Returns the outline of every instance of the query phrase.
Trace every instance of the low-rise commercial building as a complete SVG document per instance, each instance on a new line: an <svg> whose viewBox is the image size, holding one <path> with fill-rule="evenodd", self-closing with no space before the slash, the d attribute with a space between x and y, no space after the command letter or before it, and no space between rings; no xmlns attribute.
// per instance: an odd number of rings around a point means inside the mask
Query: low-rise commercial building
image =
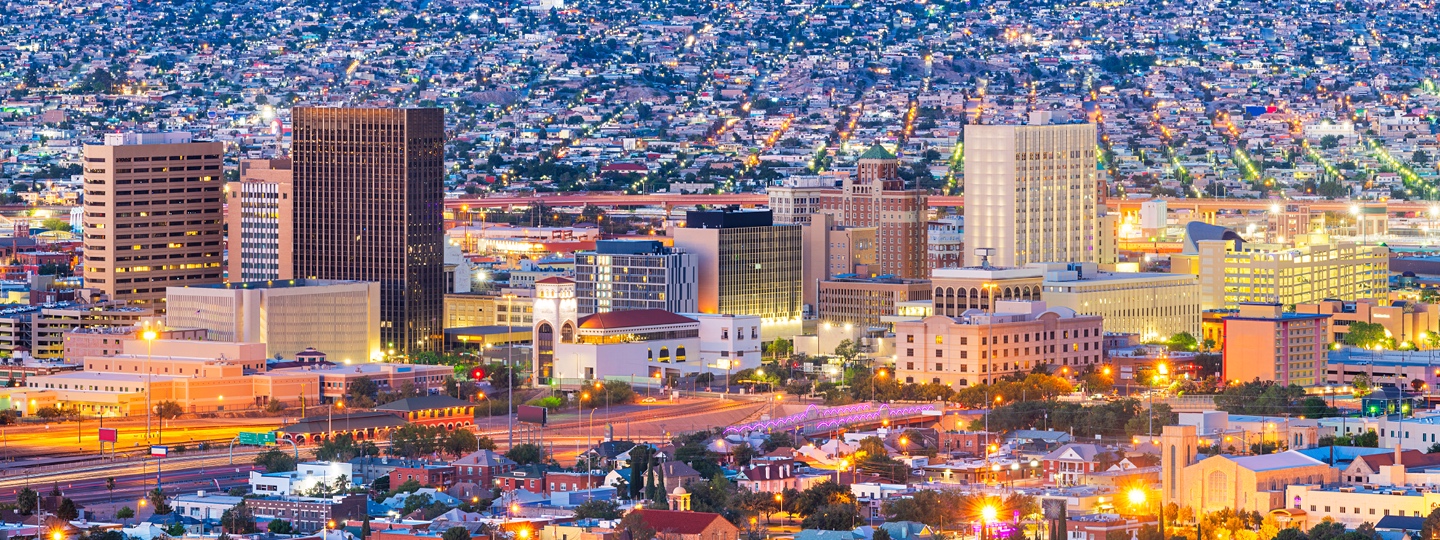
<svg viewBox="0 0 1440 540"><path fill-rule="evenodd" d="M869 278L839 276L819 283L818 317L820 321L835 324L851 324L866 328L890 325L882 321L882 317L893 315L897 312L897 306L904 302L921 301L931 298L930 282L926 280L904 279L891 277Z"/></svg>
<svg viewBox="0 0 1440 540"><path fill-rule="evenodd" d="M995 313L969 309L956 317L936 315L922 320L896 323L896 376L901 382L938 383L959 387L988 382L994 378L1032 371L1038 364L1059 367L1097 365L1104 359L1101 345L1103 321L1101 317L1080 315L1068 308L1048 308L1044 302L1002 301L996 303Z"/></svg>
<svg viewBox="0 0 1440 540"><path fill-rule="evenodd" d="M1045 270L1041 296L1049 306L1067 307L1081 314L1102 316L1106 332L1139 334L1146 341L1166 338L1182 332L1199 335L1201 325L1198 278L1191 275L1163 273L1132 273L1100 272L1098 265L1091 263L1036 263L1029 266Z"/></svg>
<svg viewBox="0 0 1440 540"><path fill-rule="evenodd" d="M173 288L167 292L167 325L174 327L205 328L211 340L265 343L268 355L291 356L308 348L324 351L332 360L346 363L375 361L383 356L380 340L380 284L373 282L298 279L285 281L234 282L215 285Z"/></svg>

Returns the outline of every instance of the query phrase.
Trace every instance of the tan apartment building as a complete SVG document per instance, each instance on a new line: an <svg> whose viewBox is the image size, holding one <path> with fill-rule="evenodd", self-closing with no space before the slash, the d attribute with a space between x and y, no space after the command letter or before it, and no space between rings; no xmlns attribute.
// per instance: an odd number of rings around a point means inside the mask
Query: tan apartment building
<svg viewBox="0 0 1440 540"><path fill-rule="evenodd" d="M207 329L211 341L265 343L267 356L290 357L307 349L313 349L326 354L333 362L346 363L378 361L384 355L380 341L380 284L375 282L303 279L219 284L171 289L168 294L171 307L165 320L170 327Z"/></svg>
<svg viewBox="0 0 1440 540"><path fill-rule="evenodd" d="M239 165L239 181L226 183L227 263L227 282L245 282L291 279L294 275L293 176L292 161L287 158L273 159L243 159Z"/></svg>
<svg viewBox="0 0 1440 540"><path fill-rule="evenodd" d="M1282 385L1296 384L1302 386L1314 385L1324 377L1327 357L1329 314L1285 312L1279 303L1242 303L1234 314L1224 318L1223 372L1226 380L1248 382L1253 380L1272 381Z"/></svg>
<svg viewBox="0 0 1440 540"><path fill-rule="evenodd" d="M837 278L821 282L819 289L818 318L820 322L836 324L852 324L863 328L884 327L888 329L890 325L882 321L882 317L897 314L897 306L905 302L924 300L931 298L930 282L926 280L915 280L895 278Z"/></svg>
<svg viewBox="0 0 1440 540"><path fill-rule="evenodd" d="M148 305L161 313L167 287L219 283L222 278L223 144L218 142L193 142L189 133L107 133L103 144L83 147L85 203L82 216L84 247L84 276L86 287L100 291L111 300Z"/></svg>
<svg viewBox="0 0 1440 540"><path fill-rule="evenodd" d="M1187 248L1179 254L1172 255L1172 272L1199 276L1201 309L1235 309L1242 303L1277 303L1290 306L1330 299L1351 301L1368 298L1385 298L1388 294L1388 247L1334 241L1326 234L1308 234L1295 237L1290 245L1259 244L1246 246L1238 237L1187 239Z"/></svg>
<svg viewBox="0 0 1440 540"><path fill-rule="evenodd" d="M896 379L908 383L938 383L958 387L986 383L994 378L1032 371L1036 365L1063 366L1099 365L1103 360L1102 342L1103 326L1102 317L1081 315L1068 308L1048 308L1043 301L999 301L994 312L974 313L958 317L935 315L919 321L896 322Z"/></svg>
<svg viewBox="0 0 1440 540"><path fill-rule="evenodd" d="M0 355L15 356L28 349L30 356L39 359L71 358L65 355L66 333L78 329L96 329L133 328L142 321L151 318L155 312L148 307L131 305L120 302L107 302L88 304L62 302L58 303L33 306L24 305L0 310Z"/></svg>

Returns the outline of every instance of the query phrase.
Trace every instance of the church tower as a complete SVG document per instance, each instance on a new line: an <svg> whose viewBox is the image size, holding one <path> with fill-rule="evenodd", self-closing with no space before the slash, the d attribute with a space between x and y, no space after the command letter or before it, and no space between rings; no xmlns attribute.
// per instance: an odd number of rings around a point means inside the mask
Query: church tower
<svg viewBox="0 0 1440 540"><path fill-rule="evenodd" d="M535 281L532 338L532 367L536 385L545 384L553 373L555 343L570 343L574 341L578 321L575 281L566 278L550 277Z"/></svg>

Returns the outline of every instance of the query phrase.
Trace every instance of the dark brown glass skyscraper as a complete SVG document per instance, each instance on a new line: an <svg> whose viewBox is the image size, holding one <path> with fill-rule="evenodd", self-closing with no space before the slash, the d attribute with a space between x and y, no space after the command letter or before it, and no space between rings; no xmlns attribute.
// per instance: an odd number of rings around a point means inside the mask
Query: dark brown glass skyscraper
<svg viewBox="0 0 1440 540"><path fill-rule="evenodd" d="M295 277L372 281L381 283L381 345L397 353L433 350L441 344L444 284L443 259L443 230L444 118L442 109L295 108L293 133Z"/></svg>

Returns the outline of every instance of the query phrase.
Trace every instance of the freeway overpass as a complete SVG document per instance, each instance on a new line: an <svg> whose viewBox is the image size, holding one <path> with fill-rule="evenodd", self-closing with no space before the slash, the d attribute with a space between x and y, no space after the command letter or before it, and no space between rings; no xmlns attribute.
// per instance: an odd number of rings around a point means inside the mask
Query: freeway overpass
<svg viewBox="0 0 1440 540"><path fill-rule="evenodd" d="M630 195L615 193L560 193L529 196L511 196L449 199L444 202L448 210L475 211L494 209L506 210L543 204L553 207L581 207L588 204L606 208L633 206L661 207L666 209L699 205L722 206L760 207L768 204L768 195L753 193L721 194L664 194ZM1165 200L1170 210L1188 209L1202 215L1211 215L1223 210L1244 210L1269 211L1276 205L1299 204L1308 205L1312 210L1348 213L1353 204L1361 204L1369 208L1384 207L1388 213L1414 213L1420 216L1436 205L1430 202L1392 201L1360 203L1346 200L1332 201L1304 201L1269 199L1190 198L1182 199L1162 197L1151 199L1107 199L1106 205L1111 211L1138 212L1141 204L1148 200ZM927 198L931 208L963 208L963 196L935 196Z"/></svg>

